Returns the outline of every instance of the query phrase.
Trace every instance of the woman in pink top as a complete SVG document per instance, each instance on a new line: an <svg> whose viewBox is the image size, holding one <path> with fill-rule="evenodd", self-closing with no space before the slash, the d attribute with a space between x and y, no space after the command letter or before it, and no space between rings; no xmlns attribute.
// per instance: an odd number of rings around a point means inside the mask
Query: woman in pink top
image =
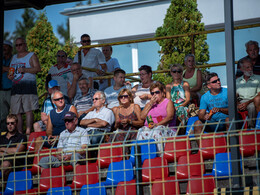
<svg viewBox="0 0 260 195"><path fill-rule="evenodd" d="M152 97L149 103L147 103L143 110L141 114L141 119L146 121L145 122L145 126L139 130L137 137L138 140L147 139L154 139L157 141L159 141L164 137L174 136L176 132L174 128L176 120L175 111L174 105L172 101L166 98L165 97L165 86L162 84L158 82L155 83L151 84L150 88L150 92L152 96ZM158 146L159 150L161 150L161 146L159 143ZM149 118L153 118L151 122Z"/></svg>

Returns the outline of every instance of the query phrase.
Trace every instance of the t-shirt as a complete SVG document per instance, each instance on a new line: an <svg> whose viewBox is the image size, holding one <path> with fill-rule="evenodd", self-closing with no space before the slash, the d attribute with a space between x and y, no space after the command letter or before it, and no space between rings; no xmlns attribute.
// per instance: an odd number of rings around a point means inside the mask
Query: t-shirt
<svg viewBox="0 0 260 195"><path fill-rule="evenodd" d="M96 91L95 89L89 88L89 90L86 96L82 96L77 98L74 102L74 106L76 107L77 111L77 112L84 111L85 111L91 108L93 104L93 97Z"/></svg>
<svg viewBox="0 0 260 195"><path fill-rule="evenodd" d="M101 128L88 127L87 129L89 130L94 129L98 129L106 131L110 131L111 130L111 126L114 122L115 120L114 113L109 109L103 106L98 113L97 111L96 113L96 108L95 110L88 113L82 120L86 119L90 119L97 118L107 122L109 124L105 127Z"/></svg>
<svg viewBox="0 0 260 195"><path fill-rule="evenodd" d="M114 90L114 86L109 86L111 87L106 88L104 92L106 96L106 101L108 105L107 107L110 108L112 108L116 106L119 106L118 95L121 90L127 87L125 86L124 86L117 90Z"/></svg>
<svg viewBox="0 0 260 195"><path fill-rule="evenodd" d="M220 93L216 95L212 95L210 92L210 90L208 91L203 95L202 95L200 103L200 109L204 109L208 111L215 107L218 108L228 108L228 104L227 89L225 88L221 88L221 92ZM216 121L216 122L220 120L220 119L224 119L228 117L229 116L225 114L220 112L217 112L212 116L211 121Z"/></svg>

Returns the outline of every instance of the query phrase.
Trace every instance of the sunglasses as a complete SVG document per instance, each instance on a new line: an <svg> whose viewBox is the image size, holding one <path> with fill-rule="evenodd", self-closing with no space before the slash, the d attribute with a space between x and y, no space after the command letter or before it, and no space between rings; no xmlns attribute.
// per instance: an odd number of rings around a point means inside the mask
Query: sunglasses
<svg viewBox="0 0 260 195"><path fill-rule="evenodd" d="M92 41L88 40L83 40L80 42L85 43L90 43Z"/></svg>
<svg viewBox="0 0 260 195"><path fill-rule="evenodd" d="M5 124L10 125L10 124L13 125L15 124L15 122L8 122Z"/></svg>
<svg viewBox="0 0 260 195"><path fill-rule="evenodd" d="M151 92L151 95L158 94L162 93L159 91L154 91L156 92Z"/></svg>
<svg viewBox="0 0 260 195"><path fill-rule="evenodd" d="M61 98L53 99L55 101L59 101L64 99L64 97L59 97Z"/></svg>
<svg viewBox="0 0 260 195"><path fill-rule="evenodd" d="M170 72L175 73L179 73L179 74L183 72L180 70L173 70Z"/></svg>
<svg viewBox="0 0 260 195"><path fill-rule="evenodd" d="M22 46L24 43L19 43L21 44L17 44L14 46L18 47Z"/></svg>
<svg viewBox="0 0 260 195"><path fill-rule="evenodd" d="M91 100L95 101L96 99L96 101L102 98L94 98Z"/></svg>
<svg viewBox="0 0 260 195"><path fill-rule="evenodd" d="M66 122L70 123L74 121L74 119L67 119L63 121L66 123L68 123Z"/></svg>
<svg viewBox="0 0 260 195"><path fill-rule="evenodd" d="M127 98L130 96L128 95L120 95L119 97L120 99Z"/></svg>
<svg viewBox="0 0 260 195"><path fill-rule="evenodd" d="M57 55L57 57L65 57L65 55Z"/></svg>
<svg viewBox="0 0 260 195"><path fill-rule="evenodd" d="M220 83L220 78L217 79L209 83L217 83L219 81Z"/></svg>

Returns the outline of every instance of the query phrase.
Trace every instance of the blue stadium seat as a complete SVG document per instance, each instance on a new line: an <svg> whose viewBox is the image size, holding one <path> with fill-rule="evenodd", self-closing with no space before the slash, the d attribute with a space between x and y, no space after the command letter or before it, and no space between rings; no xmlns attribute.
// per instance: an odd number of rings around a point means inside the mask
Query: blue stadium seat
<svg viewBox="0 0 260 195"><path fill-rule="evenodd" d="M151 143L156 141L153 139L149 139L151 140L138 140L131 143L135 144L139 144L141 148L141 159L143 165L144 160L148 159L152 159L157 157L157 143ZM136 163L135 146L132 146L131 149L130 160L134 167ZM148 144L143 144L143 143L147 143Z"/></svg>
<svg viewBox="0 0 260 195"><path fill-rule="evenodd" d="M122 160L124 161L116 162L112 162L109 166L107 173L107 177L105 182L104 183L105 186L108 187L116 186L119 182L125 181L129 181L133 179L134 179L134 174L133 167L132 163L128 160Z"/></svg>
<svg viewBox="0 0 260 195"><path fill-rule="evenodd" d="M105 183L100 182L102 183L91 184L87 185L83 185L80 192L80 195L89 195L87 194L91 195L93 194L94 195L106 195L106 190L104 184Z"/></svg>
<svg viewBox="0 0 260 195"><path fill-rule="evenodd" d="M193 116L195 117L190 117L187 123L186 130L186 131L185 135L189 135L189 137L194 137L194 134L190 134L192 133L190 132L194 130L194 126L192 125L196 122L195 121L199 120L198 116Z"/></svg>
<svg viewBox="0 0 260 195"><path fill-rule="evenodd" d="M65 187L49 188L47 194L48 195L72 195L72 192L70 187L69 186L65 186Z"/></svg>
<svg viewBox="0 0 260 195"><path fill-rule="evenodd" d="M256 124L255 128L258 129L260 129L260 112L258 112L257 119L256 120Z"/></svg>
<svg viewBox="0 0 260 195"><path fill-rule="evenodd" d="M27 189L32 189L33 187L32 175L30 171L19 171L17 172L11 172L9 175L6 187L4 194L9 195L9 194L11 195L15 193L13 192L19 191L23 191Z"/></svg>

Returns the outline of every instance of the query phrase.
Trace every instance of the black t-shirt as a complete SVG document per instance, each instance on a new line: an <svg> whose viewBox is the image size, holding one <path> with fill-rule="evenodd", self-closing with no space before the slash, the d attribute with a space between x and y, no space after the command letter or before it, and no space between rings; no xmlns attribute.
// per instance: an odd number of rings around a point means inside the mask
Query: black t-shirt
<svg viewBox="0 0 260 195"><path fill-rule="evenodd" d="M25 147L27 147L26 142L27 142L27 138L26 135L20 134L18 131L16 134L11 137L9 138L11 139L7 139L7 136L6 138L7 132L6 134L1 136L0 139L0 147L5 147L12 148L17 146L17 142L18 144L22 142ZM10 142L11 144L8 147L8 145Z"/></svg>

